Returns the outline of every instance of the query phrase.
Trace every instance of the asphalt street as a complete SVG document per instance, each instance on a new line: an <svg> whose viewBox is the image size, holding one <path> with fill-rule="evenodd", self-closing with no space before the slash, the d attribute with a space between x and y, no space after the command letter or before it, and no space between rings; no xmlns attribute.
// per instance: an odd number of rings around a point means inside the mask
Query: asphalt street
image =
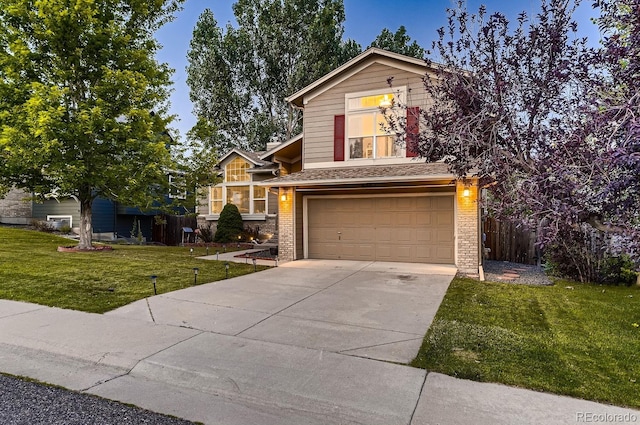
<svg viewBox="0 0 640 425"><path fill-rule="evenodd" d="M186 425L192 422L155 413L139 408L108 400L95 396L70 391L62 388L49 386L16 378L10 376L0 375L0 423L6 425L66 425L111 424L125 425L129 424L168 425Z"/></svg>

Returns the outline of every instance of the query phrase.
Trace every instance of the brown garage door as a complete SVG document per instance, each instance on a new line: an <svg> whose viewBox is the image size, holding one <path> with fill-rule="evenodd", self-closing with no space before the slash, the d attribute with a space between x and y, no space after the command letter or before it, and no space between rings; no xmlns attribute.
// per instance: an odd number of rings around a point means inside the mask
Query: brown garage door
<svg viewBox="0 0 640 425"><path fill-rule="evenodd" d="M307 202L308 232L308 258L434 263L454 263L454 229L453 196L416 196L410 197L336 198L309 198Z"/></svg>

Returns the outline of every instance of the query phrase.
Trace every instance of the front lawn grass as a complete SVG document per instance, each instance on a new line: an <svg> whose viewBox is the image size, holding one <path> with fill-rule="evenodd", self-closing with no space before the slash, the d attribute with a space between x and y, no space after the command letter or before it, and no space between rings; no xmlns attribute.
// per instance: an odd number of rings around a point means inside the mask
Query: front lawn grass
<svg viewBox="0 0 640 425"><path fill-rule="evenodd" d="M33 231L0 227L0 298L4 299L31 302L46 305L89 312L102 313L152 295L154 290L149 275L157 275L157 290L159 294L191 286L194 282L194 267L199 269L197 280L198 284L224 279L226 275L225 264L221 261L200 260L194 257L206 255L205 248L194 248L193 257L186 247L176 247L115 245L112 252L94 252L64 253L57 252L57 247L74 245L73 241L55 235ZM252 264L229 263L229 277L239 276L255 271ZM265 266L258 266L257 270L264 270Z"/></svg>
<svg viewBox="0 0 640 425"><path fill-rule="evenodd" d="M453 281L424 340L422 348L411 365L465 379L494 382L636 408L640 408L640 290L636 287L602 286L561 281L552 286L528 286L512 284L483 282L457 277Z"/></svg>

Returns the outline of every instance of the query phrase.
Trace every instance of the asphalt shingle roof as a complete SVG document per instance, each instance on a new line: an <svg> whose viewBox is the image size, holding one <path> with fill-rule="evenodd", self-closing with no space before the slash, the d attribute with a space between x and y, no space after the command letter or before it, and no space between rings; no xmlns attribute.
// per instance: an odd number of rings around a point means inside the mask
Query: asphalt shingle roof
<svg viewBox="0 0 640 425"><path fill-rule="evenodd" d="M395 181L405 177L409 180L415 180L421 177L428 179L430 176L435 177L449 176L453 178L446 164L440 162L436 163L414 162L416 163L389 165L367 166L341 167L317 169L310 169L269 180L269 183L274 185L281 184L290 184L294 182L307 183L311 183L323 181L340 181L348 184L350 180L357 181L369 179L373 179L388 178Z"/></svg>
<svg viewBox="0 0 640 425"><path fill-rule="evenodd" d="M254 152L252 152L237 148L236 150L240 152L248 158L252 160L257 166L261 166L269 164L271 162L260 159L260 155L264 153L264 151Z"/></svg>

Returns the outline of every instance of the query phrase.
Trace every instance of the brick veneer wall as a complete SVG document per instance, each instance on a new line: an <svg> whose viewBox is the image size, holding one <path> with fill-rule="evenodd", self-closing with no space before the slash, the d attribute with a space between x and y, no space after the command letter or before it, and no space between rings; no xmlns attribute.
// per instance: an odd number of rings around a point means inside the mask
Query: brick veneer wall
<svg viewBox="0 0 640 425"><path fill-rule="evenodd" d="M295 259L295 234L294 211L294 198L293 200L294 190L291 188L279 188L279 210L278 214L279 222L279 231L278 235L279 241L278 256L281 261L291 261ZM282 195L286 195L286 202L281 199Z"/></svg>
<svg viewBox="0 0 640 425"><path fill-rule="evenodd" d="M478 194L478 187L476 182L468 186L469 192L469 196L463 196L463 191L466 187L462 182L458 182L456 186L457 200L456 216L457 238L457 266L460 272L477 274L479 267L479 217Z"/></svg>

